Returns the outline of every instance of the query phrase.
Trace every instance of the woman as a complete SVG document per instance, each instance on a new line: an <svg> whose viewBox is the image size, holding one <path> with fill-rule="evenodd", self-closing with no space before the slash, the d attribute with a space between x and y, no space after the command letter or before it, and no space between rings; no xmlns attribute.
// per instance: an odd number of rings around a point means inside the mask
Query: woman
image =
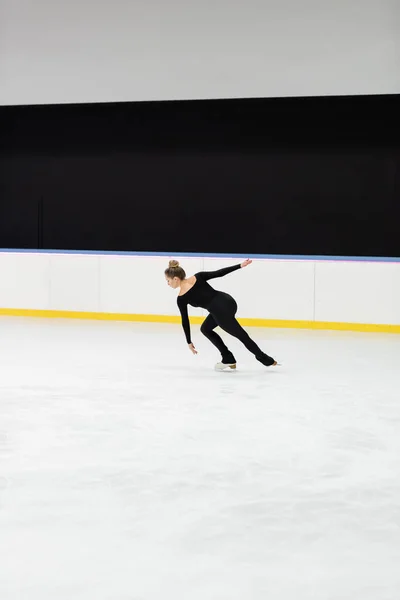
<svg viewBox="0 0 400 600"><path fill-rule="evenodd" d="M224 276L232 272L248 266L252 262L249 258L241 264L210 272L200 272L191 277L187 278L185 272L177 260L171 260L168 267L165 271L165 275L168 285L174 289L180 288L177 303L181 313L183 327L189 347L193 354L198 354L191 340L190 325L188 315L188 304L195 307L201 307L208 310L209 314L201 326L201 332L221 351L222 361L215 366L217 370L236 369L236 359L218 334L214 331L217 326L241 341L250 352L254 354L257 360L266 366L276 366L277 362L262 351L241 326L235 317L237 310L237 304L233 297L226 293L214 289L207 282L212 279Z"/></svg>

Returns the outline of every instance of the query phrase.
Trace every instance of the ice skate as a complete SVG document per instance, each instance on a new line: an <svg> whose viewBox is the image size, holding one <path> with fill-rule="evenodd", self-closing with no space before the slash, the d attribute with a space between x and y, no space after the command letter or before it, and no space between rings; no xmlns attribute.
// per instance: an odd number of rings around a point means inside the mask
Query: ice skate
<svg viewBox="0 0 400 600"><path fill-rule="evenodd" d="M217 363L215 366L215 370L220 371L227 370L225 369L234 370L236 369L236 359L232 352L228 350L226 350L221 356L221 362Z"/></svg>
<svg viewBox="0 0 400 600"><path fill-rule="evenodd" d="M274 359L267 355L268 354L262 353L264 354L258 355L257 354L256 359L263 364L263 365L268 367L272 366L276 366L279 364Z"/></svg>
<svg viewBox="0 0 400 600"><path fill-rule="evenodd" d="M215 370L218 371L222 371L228 369L235 370L236 368L236 363L228 363L220 362L215 365Z"/></svg>

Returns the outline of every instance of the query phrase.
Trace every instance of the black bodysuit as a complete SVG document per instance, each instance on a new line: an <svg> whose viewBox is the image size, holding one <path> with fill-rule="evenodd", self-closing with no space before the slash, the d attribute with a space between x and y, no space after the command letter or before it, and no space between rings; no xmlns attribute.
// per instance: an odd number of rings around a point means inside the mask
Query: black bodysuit
<svg viewBox="0 0 400 600"><path fill-rule="evenodd" d="M259 361L268 366L274 363L274 359L265 354L250 337L235 318L237 310L237 304L233 297L227 293L215 290L207 282L212 279L221 277L240 269L241 264L210 272L200 272L195 274L196 282L190 290L176 299L182 318L182 324L186 337L187 343L191 344L191 337L188 313L188 305L204 308L210 313L201 326L201 332L220 350L223 362L230 363L236 362L234 357L221 338L214 330L218 326L231 335L239 339L249 351L253 353Z"/></svg>

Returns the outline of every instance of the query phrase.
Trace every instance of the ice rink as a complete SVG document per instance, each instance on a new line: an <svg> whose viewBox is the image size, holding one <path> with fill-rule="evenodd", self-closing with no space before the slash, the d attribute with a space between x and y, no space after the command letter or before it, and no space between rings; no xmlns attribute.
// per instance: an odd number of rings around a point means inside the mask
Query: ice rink
<svg viewBox="0 0 400 600"><path fill-rule="evenodd" d="M400 596L400 336L291 330L247 329L264 350L283 364L278 368L265 369L236 340L228 342L238 358L238 372L214 373L213 366L220 356L195 326L192 337L200 355L194 356L188 351L181 326L136 323L0 318L0 599L8 600L397 600Z"/></svg>

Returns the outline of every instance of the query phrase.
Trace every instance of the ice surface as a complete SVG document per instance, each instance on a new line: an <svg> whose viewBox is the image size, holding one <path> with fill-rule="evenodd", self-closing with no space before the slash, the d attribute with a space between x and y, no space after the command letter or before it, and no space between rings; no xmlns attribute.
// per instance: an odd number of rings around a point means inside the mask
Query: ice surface
<svg viewBox="0 0 400 600"><path fill-rule="evenodd" d="M400 336L390 335L247 329L263 348L284 363L279 369L265 369L237 341L229 342L239 361L237 372L215 373L212 366L220 357L195 326L193 339L200 353L195 357L188 350L180 326L168 325L1 318L0 327L0 600L311 600L399 600L400 589Z"/></svg>

